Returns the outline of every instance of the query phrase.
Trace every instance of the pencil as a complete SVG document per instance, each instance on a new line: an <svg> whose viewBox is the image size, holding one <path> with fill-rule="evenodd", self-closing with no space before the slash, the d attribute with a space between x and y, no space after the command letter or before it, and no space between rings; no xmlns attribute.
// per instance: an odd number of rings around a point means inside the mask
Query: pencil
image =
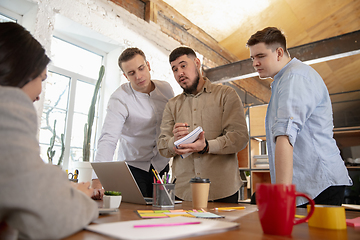
<svg viewBox="0 0 360 240"><path fill-rule="evenodd" d="M214 210L230 210L241 209L245 209L245 207L241 206L237 207L226 207L214 208Z"/></svg>
<svg viewBox="0 0 360 240"><path fill-rule="evenodd" d="M159 179L155 171L154 170L153 168L152 170L157 180L159 180Z"/></svg>

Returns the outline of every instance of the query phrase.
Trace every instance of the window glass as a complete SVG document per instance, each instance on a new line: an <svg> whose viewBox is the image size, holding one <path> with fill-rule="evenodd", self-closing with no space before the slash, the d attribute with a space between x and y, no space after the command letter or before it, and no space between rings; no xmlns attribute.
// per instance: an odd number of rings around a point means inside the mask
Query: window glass
<svg viewBox="0 0 360 240"><path fill-rule="evenodd" d="M17 22L16 19L11 18L4 15L0 14L0 22Z"/></svg>
<svg viewBox="0 0 360 240"><path fill-rule="evenodd" d="M69 90L70 78L50 71L49 70L47 79L45 82L45 97L43 111L41 119L41 126L39 138L40 145L41 151L41 157L46 163L48 160L47 150L50 146L50 142L53 135L55 121L56 119L55 132L56 135L53 150L55 150L55 154L54 159L58 160L61 154L61 134L65 134L65 127L67 112Z"/></svg>
<svg viewBox="0 0 360 240"><path fill-rule="evenodd" d="M99 55L80 47L54 37L52 43L51 51L52 55L48 73L48 77L44 87L45 95L43 112L41 122L41 127L39 139L41 151L41 156L44 162L48 162L48 149L51 145L51 138L53 137L54 123L56 119L55 131L56 135L54 145L52 148L55 152L53 164L56 164L62 152L62 148L61 134L65 135L65 139L64 163L68 164L68 160L77 161L83 160L83 154L82 150L84 138L84 127L88 120L88 113L102 61L103 56ZM96 136L98 113L98 100L95 109L95 113L94 122L92 127L90 161L94 154L94 147Z"/></svg>
<svg viewBox="0 0 360 240"><path fill-rule="evenodd" d="M94 92L95 86L94 84L90 84L82 81L78 81L77 83L75 96L75 100L74 111L78 113L83 113L87 115L91 104L92 98Z"/></svg>
<svg viewBox="0 0 360 240"><path fill-rule="evenodd" d="M102 56L98 55L94 53L67 42L53 36L51 47L51 54L52 52L51 58L54 65L73 72L92 78L97 79L99 70L102 63Z"/></svg>
<svg viewBox="0 0 360 240"><path fill-rule="evenodd" d="M48 76L45 82L45 96L44 105L51 106L60 109L66 110L68 106L68 100L70 81L70 77L64 76L60 74L49 71L48 72Z"/></svg>

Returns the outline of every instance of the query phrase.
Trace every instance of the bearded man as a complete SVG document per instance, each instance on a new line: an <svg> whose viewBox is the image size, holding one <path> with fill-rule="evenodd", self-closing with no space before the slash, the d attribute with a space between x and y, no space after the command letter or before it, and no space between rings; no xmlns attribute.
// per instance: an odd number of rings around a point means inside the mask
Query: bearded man
<svg viewBox="0 0 360 240"><path fill-rule="evenodd" d="M192 197L189 180L194 177L209 178L210 182L209 201L238 203L238 192L242 184L238 168L237 153L246 146L249 138L241 100L233 88L226 86L213 84L206 78L202 76L200 70L201 64L194 51L187 47L179 47L171 52L169 59L175 79L183 89L183 93L169 100L164 110L157 146L160 154L166 157L173 157L173 163L172 167L173 175L176 180L175 193L177 198L187 201L191 201ZM174 142L184 137L200 125L203 131L195 142L188 144L182 144L175 148ZM180 156L191 152L192 154L184 158Z"/></svg>

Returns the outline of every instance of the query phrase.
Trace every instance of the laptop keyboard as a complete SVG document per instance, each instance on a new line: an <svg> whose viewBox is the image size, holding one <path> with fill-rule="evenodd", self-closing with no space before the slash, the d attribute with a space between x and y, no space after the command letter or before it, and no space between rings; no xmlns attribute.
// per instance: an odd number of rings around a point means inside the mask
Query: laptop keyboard
<svg viewBox="0 0 360 240"><path fill-rule="evenodd" d="M150 198L146 197L144 198L147 203L152 203L153 202L153 198Z"/></svg>

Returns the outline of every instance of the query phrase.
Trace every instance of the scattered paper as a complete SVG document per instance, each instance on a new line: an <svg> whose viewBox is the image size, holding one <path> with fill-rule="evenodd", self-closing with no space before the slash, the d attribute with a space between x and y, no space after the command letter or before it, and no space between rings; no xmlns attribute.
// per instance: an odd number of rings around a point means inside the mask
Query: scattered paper
<svg viewBox="0 0 360 240"><path fill-rule="evenodd" d="M127 221L90 225L86 227L87 230L95 232L115 238L133 240L156 240L180 238L216 233L238 228L239 224L235 222L230 222L199 218L179 217L173 217L175 218L146 219L131 221ZM193 224L177 226L164 226L158 227L136 228L134 227L135 225L152 224L177 223L194 222L200 222L200 224Z"/></svg>

